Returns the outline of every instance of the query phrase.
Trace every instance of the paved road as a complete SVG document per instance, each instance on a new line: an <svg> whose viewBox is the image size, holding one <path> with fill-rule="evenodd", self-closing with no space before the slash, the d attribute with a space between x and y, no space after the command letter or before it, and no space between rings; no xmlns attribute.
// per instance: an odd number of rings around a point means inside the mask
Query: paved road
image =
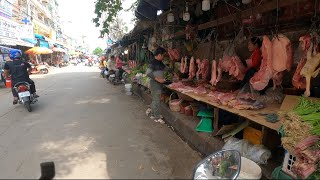
<svg viewBox="0 0 320 180"><path fill-rule="evenodd" d="M198 154L194 151L166 126L150 121L145 115L145 106L137 97L127 96L122 91L123 87L112 86L98 76L98 67L69 67L58 69L45 76L38 75L31 77L35 80L40 97L38 104L33 106L34 111L30 114L21 106L11 106L12 100L8 89L0 88L0 178L37 178L40 174L39 164L44 161L54 161L56 165L56 178L182 178L190 178L194 167L200 159Z"/></svg>

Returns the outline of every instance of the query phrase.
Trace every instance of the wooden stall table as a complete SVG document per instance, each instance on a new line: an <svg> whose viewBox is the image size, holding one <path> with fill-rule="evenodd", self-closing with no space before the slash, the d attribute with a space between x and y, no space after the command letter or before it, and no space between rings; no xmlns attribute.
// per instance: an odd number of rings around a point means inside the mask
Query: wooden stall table
<svg viewBox="0 0 320 180"><path fill-rule="evenodd" d="M173 91L178 92L185 95L190 97L200 102L201 102L205 103L214 107L214 130L213 135L217 135L218 131L220 130L218 125L219 119L219 109L221 109L237 115L255 123L262 125L262 132L264 137L267 132L267 130L263 127L266 127L272 130L278 131L282 124L281 119L277 122L273 123L267 121L264 116L260 115L260 113L264 113L262 114L269 113L267 114L272 113L277 114L280 109L281 105L282 104L270 104L266 107L262 109L258 110L239 110L210 101L208 100L211 98L205 95L199 95L192 93L184 93L171 88L167 86L165 86L169 89Z"/></svg>

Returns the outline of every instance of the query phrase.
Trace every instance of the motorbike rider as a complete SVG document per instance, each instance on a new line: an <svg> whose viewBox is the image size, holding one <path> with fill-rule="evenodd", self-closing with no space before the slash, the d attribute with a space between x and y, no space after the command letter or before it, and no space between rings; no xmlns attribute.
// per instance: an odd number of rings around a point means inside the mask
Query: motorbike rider
<svg viewBox="0 0 320 180"><path fill-rule="evenodd" d="M29 74L30 74L32 69L30 64L22 59L22 53L21 51L16 49L12 49L9 53L10 59L13 61L6 62L4 68L4 74L7 79L11 74L12 88L12 93L14 98L13 103L14 105L18 103L18 96L17 92L13 88L16 83L21 82L27 82L30 84L30 88L31 94L33 94L35 98L39 97L36 93L35 83L29 78Z"/></svg>

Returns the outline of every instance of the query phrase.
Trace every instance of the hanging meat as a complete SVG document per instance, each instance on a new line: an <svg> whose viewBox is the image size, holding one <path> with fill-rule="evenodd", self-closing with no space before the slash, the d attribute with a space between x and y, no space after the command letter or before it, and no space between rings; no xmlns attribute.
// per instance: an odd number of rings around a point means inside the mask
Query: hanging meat
<svg viewBox="0 0 320 180"><path fill-rule="evenodd" d="M304 94L304 96L309 97L311 93L310 90L311 77L315 77L318 75L319 71L316 70L320 63L320 53L316 51L317 45L317 44L314 45L312 44L307 53L307 60L305 65L302 69L300 74L306 78L306 90Z"/></svg>
<svg viewBox="0 0 320 180"><path fill-rule="evenodd" d="M184 66L185 62L183 56L181 59L180 68L180 72L183 73L184 73L184 68L185 64Z"/></svg>
<svg viewBox="0 0 320 180"><path fill-rule="evenodd" d="M302 69L306 63L307 59L306 54L307 56L307 52L311 45L311 35L306 35L299 38L300 44L300 46L303 52L302 51L302 55L298 64L292 80L292 83L295 88L300 89L305 89L306 87L306 81L305 77L300 74L300 73Z"/></svg>
<svg viewBox="0 0 320 180"><path fill-rule="evenodd" d="M168 52L168 54L171 60L178 60L180 56L179 53L180 52L176 49L169 49Z"/></svg>
<svg viewBox="0 0 320 180"><path fill-rule="evenodd" d="M196 74L196 70L194 57L191 57L189 69L189 79L193 79L194 78Z"/></svg>
<svg viewBox="0 0 320 180"><path fill-rule="evenodd" d="M184 73L188 73L188 69L187 56L185 56L184 61L184 68L183 69Z"/></svg>
<svg viewBox="0 0 320 180"><path fill-rule="evenodd" d="M263 36L263 43L261 49L263 58L261 63L260 70L256 73L254 75L250 80L250 83L254 89L260 91L264 89L268 84L270 79L273 77L272 57L272 44L268 36Z"/></svg>
<svg viewBox="0 0 320 180"><path fill-rule="evenodd" d="M272 80L273 78L274 89L282 84L283 75L283 71L287 70L289 72L293 64L293 54L292 45L289 39L285 36L281 34L279 34L272 39L272 59L273 75Z"/></svg>
<svg viewBox="0 0 320 180"><path fill-rule="evenodd" d="M228 72L229 74L239 80L243 80L245 73L246 68L245 67L238 56L236 55L235 50L235 46L236 45L232 44L225 50L221 63L221 67L224 72Z"/></svg>
<svg viewBox="0 0 320 180"><path fill-rule="evenodd" d="M201 63L201 75L203 80L206 80L207 76L208 78L209 72L209 67L210 63L208 59L204 59Z"/></svg>
<svg viewBox="0 0 320 180"><path fill-rule="evenodd" d="M199 59L196 60L197 67L198 71L197 69L196 77L199 81L200 78L201 73L202 75L201 70L201 60Z"/></svg>
<svg viewBox="0 0 320 180"><path fill-rule="evenodd" d="M218 63L217 71L217 75L216 84L221 80L222 76L222 60L220 59Z"/></svg>
<svg viewBox="0 0 320 180"><path fill-rule="evenodd" d="M216 60L213 60L212 62L211 77L210 84L213 86L215 86L217 82L216 83L217 79L217 64Z"/></svg>

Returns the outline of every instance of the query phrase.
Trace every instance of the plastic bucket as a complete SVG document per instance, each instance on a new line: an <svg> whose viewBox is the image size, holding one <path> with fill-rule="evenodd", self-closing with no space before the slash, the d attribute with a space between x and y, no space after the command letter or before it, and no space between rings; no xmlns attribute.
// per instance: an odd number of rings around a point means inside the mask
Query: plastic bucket
<svg viewBox="0 0 320 180"><path fill-rule="evenodd" d="M127 92L131 92L132 86L132 84L125 84L125 91Z"/></svg>
<svg viewBox="0 0 320 180"><path fill-rule="evenodd" d="M262 171L259 165L252 161L244 157L241 157L241 166L240 173L237 179L261 179L262 175Z"/></svg>
<svg viewBox="0 0 320 180"><path fill-rule="evenodd" d="M12 83L11 79L6 79L6 88L11 88L12 87Z"/></svg>

